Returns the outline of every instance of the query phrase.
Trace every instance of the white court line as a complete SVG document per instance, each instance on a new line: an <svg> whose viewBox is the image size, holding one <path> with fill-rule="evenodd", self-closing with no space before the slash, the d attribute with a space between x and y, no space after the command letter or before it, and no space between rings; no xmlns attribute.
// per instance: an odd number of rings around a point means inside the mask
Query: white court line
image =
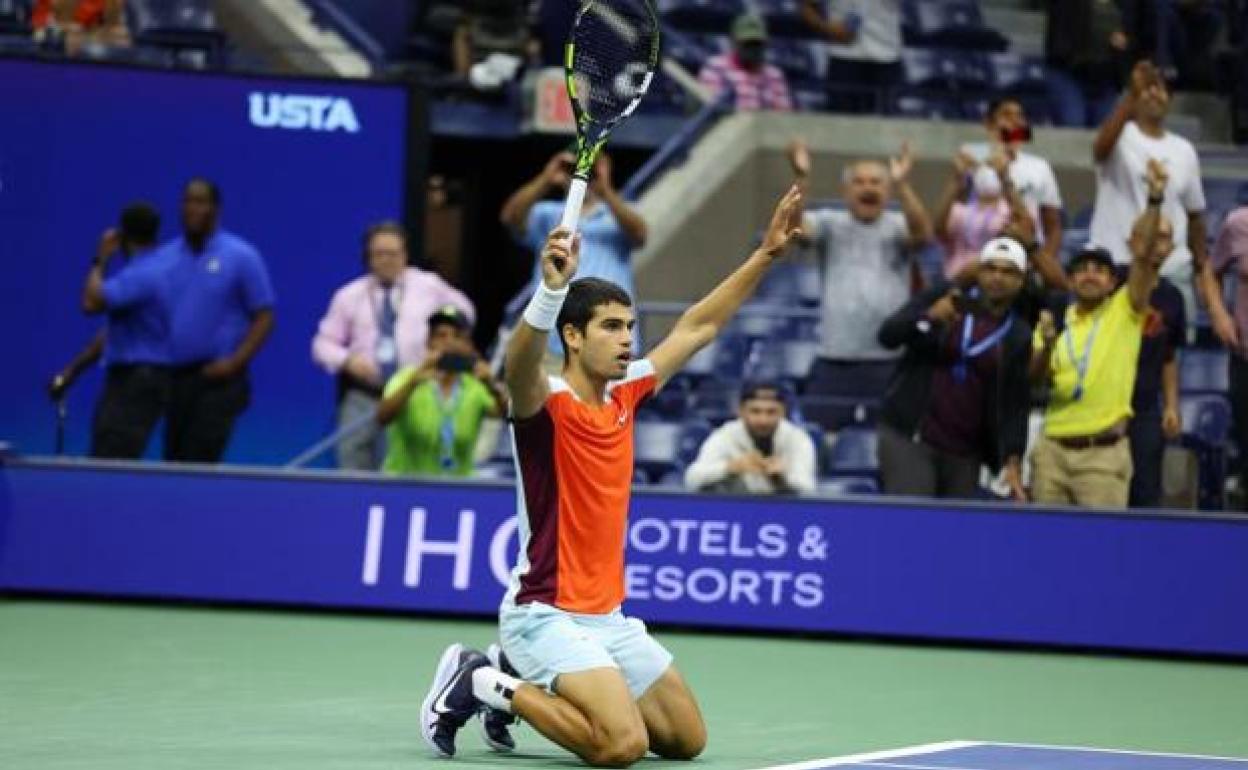
<svg viewBox="0 0 1248 770"><path fill-rule="evenodd" d="M1248 758L1178 753L1156 752L1137 750L1101 748L1076 746L998 742L983 742L975 745L998 746L1021 748L1048 749L1137 755L1163 757L1213 760L1248 764Z"/></svg>
<svg viewBox="0 0 1248 770"><path fill-rule="evenodd" d="M856 763L865 766L873 767L896 768L904 770L986 770L982 768L968 768L964 767L943 765L939 766L908 764L880 762L867 761Z"/></svg>
<svg viewBox="0 0 1248 770"><path fill-rule="evenodd" d="M756 770L813 770L826 767L847 765L919 755L983 745L981 742L969 741L945 741L896 749L817 759L794 763L760 768ZM941 770L953 770L948 767Z"/></svg>

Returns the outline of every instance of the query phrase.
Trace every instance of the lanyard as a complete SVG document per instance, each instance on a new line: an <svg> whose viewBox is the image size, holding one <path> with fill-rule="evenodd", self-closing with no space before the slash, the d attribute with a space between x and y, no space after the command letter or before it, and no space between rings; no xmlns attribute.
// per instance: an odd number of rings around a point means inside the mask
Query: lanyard
<svg viewBox="0 0 1248 770"><path fill-rule="evenodd" d="M972 345L971 341L974 327L974 317L969 312L964 318L959 359L953 368L953 375L955 380L960 383L966 380L968 369L968 361L979 356L991 348L997 345L1010 329L1014 320L1014 313L1011 311L1001 326L979 342Z"/></svg>
<svg viewBox="0 0 1248 770"><path fill-rule="evenodd" d="M462 376L456 376L451 395L447 399L443 400L441 387L437 382L433 383L435 397L441 416L439 449L441 469L445 471L454 470L455 460L453 452L454 446L454 419L459 407L463 395Z"/></svg>
<svg viewBox="0 0 1248 770"><path fill-rule="evenodd" d="M1068 322L1064 335L1066 348L1069 359L1076 370L1077 376L1076 384L1072 396L1073 400L1077 401L1081 399L1090 361L1090 355L1101 320L1099 314L1094 321L1084 344L1084 348L1081 357L1076 360L1073 339L1072 326Z"/></svg>

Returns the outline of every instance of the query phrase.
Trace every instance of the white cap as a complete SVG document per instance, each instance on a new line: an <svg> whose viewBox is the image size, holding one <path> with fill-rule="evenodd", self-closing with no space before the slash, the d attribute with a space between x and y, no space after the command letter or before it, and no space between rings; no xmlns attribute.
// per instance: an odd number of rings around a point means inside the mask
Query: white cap
<svg viewBox="0 0 1248 770"><path fill-rule="evenodd" d="M991 240L984 246L980 254L979 261L984 262L991 260L1001 260L1011 263L1021 272L1026 272L1027 262L1027 256L1023 247L1015 239L1007 237L999 237Z"/></svg>

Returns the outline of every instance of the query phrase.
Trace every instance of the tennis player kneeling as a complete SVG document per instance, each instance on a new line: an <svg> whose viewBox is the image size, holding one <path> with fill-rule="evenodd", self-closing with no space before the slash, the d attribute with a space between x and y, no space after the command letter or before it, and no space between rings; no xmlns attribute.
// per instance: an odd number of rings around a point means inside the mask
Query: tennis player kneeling
<svg viewBox="0 0 1248 770"><path fill-rule="evenodd" d="M626 767L651 752L668 759L690 759L704 751L707 730L694 696L672 662L672 655L648 634L642 621L623 615L625 535L633 470L633 427L637 406L658 391L693 355L716 337L798 233L801 193L794 187L778 202L760 247L715 289L683 314L672 331L645 359L632 360L633 301L620 287L599 279L572 280L579 260L579 238L569 244L566 229L552 231L541 253L543 282L506 349L505 369L511 398L513 438L519 470L517 481L520 552L500 612L501 652L493 647L488 655L454 644L443 653L422 708L422 736L439 756L453 756L457 731L471 718L480 713L488 744L501 751L515 747L506 726L518 715L547 737L593 766ZM550 329L557 328L566 355L562 377L544 377L541 364Z"/></svg>

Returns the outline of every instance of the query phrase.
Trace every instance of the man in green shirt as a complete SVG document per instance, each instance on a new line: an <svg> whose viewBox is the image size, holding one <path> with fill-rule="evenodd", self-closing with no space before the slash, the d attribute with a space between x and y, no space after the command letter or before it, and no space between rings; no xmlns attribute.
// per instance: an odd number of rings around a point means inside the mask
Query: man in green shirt
<svg viewBox="0 0 1248 770"><path fill-rule="evenodd" d="M388 450L382 468L386 473L468 476L472 473L474 451L483 419L488 416L497 417L504 413L506 402L502 390L492 377L488 364L474 353L469 336L469 321L462 311L453 306L444 306L429 317L428 354L421 366L401 368L387 383L378 413L378 421L387 427Z"/></svg>

